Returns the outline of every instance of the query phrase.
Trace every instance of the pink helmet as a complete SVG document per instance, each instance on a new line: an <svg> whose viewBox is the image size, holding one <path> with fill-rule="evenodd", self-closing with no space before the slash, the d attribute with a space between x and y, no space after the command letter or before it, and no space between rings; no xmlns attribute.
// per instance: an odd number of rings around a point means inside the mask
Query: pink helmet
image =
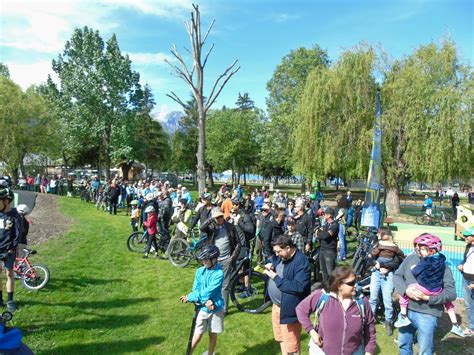
<svg viewBox="0 0 474 355"><path fill-rule="evenodd" d="M438 251L438 252L442 250L442 241L438 237L428 233L424 233L414 239L414 244L417 245L419 244L427 246L431 249L434 249Z"/></svg>

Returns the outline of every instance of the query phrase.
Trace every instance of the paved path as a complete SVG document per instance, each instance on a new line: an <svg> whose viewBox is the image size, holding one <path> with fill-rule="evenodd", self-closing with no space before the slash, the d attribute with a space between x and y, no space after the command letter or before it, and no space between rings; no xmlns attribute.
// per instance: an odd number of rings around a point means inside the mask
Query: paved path
<svg viewBox="0 0 474 355"><path fill-rule="evenodd" d="M446 227L432 226L420 225L409 223L394 223L390 225L393 227L393 231L395 240L400 241L412 241L417 236L425 232L427 232L437 236L441 239L444 245L449 245L465 247L465 242L461 240L454 241L454 227Z"/></svg>
<svg viewBox="0 0 474 355"><path fill-rule="evenodd" d="M30 213L34 209L36 202L37 193L35 192L27 191L15 190L16 200L17 203L16 206L19 204L25 204L28 206Z"/></svg>

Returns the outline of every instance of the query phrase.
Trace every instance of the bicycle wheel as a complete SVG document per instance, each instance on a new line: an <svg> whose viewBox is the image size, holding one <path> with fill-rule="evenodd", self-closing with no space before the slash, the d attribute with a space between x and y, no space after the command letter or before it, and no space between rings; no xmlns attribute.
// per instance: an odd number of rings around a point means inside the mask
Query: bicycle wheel
<svg viewBox="0 0 474 355"><path fill-rule="evenodd" d="M29 290L35 291L39 290L45 286L48 282L50 278L50 273L47 267L43 265L39 264L32 265L24 274L22 281L23 286Z"/></svg>
<svg viewBox="0 0 474 355"><path fill-rule="evenodd" d="M172 240L168 248L168 259L173 266L182 268L187 266L190 262L194 254L191 253L189 245L185 239L177 238Z"/></svg>
<svg viewBox="0 0 474 355"><path fill-rule="evenodd" d="M133 252L137 252L141 253L144 252L147 242L147 238L142 238L142 233L138 232L134 232L128 237L127 242L127 246L129 250Z"/></svg>
<svg viewBox="0 0 474 355"><path fill-rule="evenodd" d="M256 314L260 313L271 305L271 301L267 297L267 284L268 278L264 275L258 272L252 270L248 282L248 291L242 293L238 292L241 285L241 279L248 275L248 271L237 275L231 280L230 289L230 296L233 303L239 311Z"/></svg>
<svg viewBox="0 0 474 355"><path fill-rule="evenodd" d="M358 261L360 257L362 250L362 246L359 246L354 254L351 267L354 269L356 264Z"/></svg>
<svg viewBox="0 0 474 355"><path fill-rule="evenodd" d="M449 226L451 222L448 215L443 212L440 212L437 217L437 221L439 225L445 227Z"/></svg>
<svg viewBox="0 0 474 355"><path fill-rule="evenodd" d="M416 218L416 223L422 225L429 225L431 223L430 220L429 216L425 214L421 215L418 215Z"/></svg>
<svg viewBox="0 0 474 355"><path fill-rule="evenodd" d="M362 274L364 270L365 266L365 262L364 258L360 257L356 262L354 268L353 266L354 272L354 274L358 277L360 277Z"/></svg>

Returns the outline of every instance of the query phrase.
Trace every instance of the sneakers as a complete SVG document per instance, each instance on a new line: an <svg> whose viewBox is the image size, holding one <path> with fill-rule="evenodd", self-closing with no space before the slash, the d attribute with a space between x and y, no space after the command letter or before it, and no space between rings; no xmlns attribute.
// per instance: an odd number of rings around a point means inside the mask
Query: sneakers
<svg viewBox="0 0 474 355"><path fill-rule="evenodd" d="M12 313L16 311L17 310L17 306L15 302L13 301L8 301L7 304L7 311L11 312Z"/></svg>
<svg viewBox="0 0 474 355"><path fill-rule="evenodd" d="M464 337L465 335L464 331L462 329L459 325L455 324L454 324L450 331L450 332L455 334L461 337Z"/></svg>
<svg viewBox="0 0 474 355"><path fill-rule="evenodd" d="M403 317L400 313L397 320L394 324L395 327L399 328L407 326L411 324L411 321L407 318L409 317L405 316Z"/></svg>
<svg viewBox="0 0 474 355"><path fill-rule="evenodd" d="M148 259L148 254L144 254L143 259Z"/></svg>
<svg viewBox="0 0 474 355"><path fill-rule="evenodd" d="M472 330L468 328L467 327L464 331L464 336L474 336L474 330Z"/></svg>
<svg viewBox="0 0 474 355"><path fill-rule="evenodd" d="M246 290L244 291L241 293L240 292L239 298L244 299L250 297L251 297L251 293L250 293Z"/></svg>

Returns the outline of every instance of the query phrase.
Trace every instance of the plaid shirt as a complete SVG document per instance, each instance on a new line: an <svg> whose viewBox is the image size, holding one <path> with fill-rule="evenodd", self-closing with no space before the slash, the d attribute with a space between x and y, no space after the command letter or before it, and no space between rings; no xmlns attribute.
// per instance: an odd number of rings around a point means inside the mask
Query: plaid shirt
<svg viewBox="0 0 474 355"><path fill-rule="evenodd" d="M285 235L290 237L297 248L299 250L304 253L304 241L302 235L296 231L292 234L291 234L287 231L286 230Z"/></svg>

